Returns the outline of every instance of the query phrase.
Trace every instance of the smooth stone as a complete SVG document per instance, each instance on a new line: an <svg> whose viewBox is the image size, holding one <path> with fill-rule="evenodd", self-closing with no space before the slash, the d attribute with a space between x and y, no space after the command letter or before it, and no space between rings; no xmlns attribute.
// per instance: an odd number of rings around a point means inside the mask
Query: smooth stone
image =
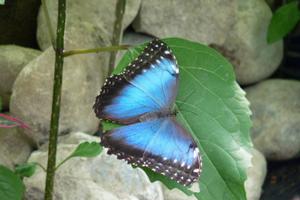
<svg viewBox="0 0 300 200"><path fill-rule="evenodd" d="M299 135L300 127L300 81L292 80L270 79L262 82L256 85L246 88L247 96L250 102L250 107L253 113L252 120L253 118L252 137L253 141L256 148L265 155L266 158L270 160L285 160L294 158L299 156L300 148L300 133Z"/></svg>
<svg viewBox="0 0 300 200"><path fill-rule="evenodd" d="M10 96L11 96L12 88L14 82L17 76L22 69L27 64L32 60L41 54L41 52L37 50L29 48L27 48L15 45L0 45L0 98L2 99L2 103L3 109L8 109Z"/></svg>
<svg viewBox="0 0 300 200"><path fill-rule="evenodd" d="M100 90L102 84L107 73L108 59L108 53L101 53L97 54L93 54L75 55L65 58L64 65L62 91L60 117L59 134L65 134L72 131L82 131L93 134L98 128L99 121L96 117L92 108L96 97ZM48 137L49 133L50 119L52 103L53 78L54 68L54 62L55 58L53 48L51 47L44 51L41 55L24 67L15 82L13 89L13 93L11 97L10 108L13 114L30 125L31 129L27 134L38 143L44 143ZM96 31L92 34L101 35L103 32L87 23L84 23L80 29L76 28L77 32L71 31L74 39L65 41L66 45L71 48L76 48L77 45L94 47L97 46L105 46L109 43L107 39L99 37L88 36L80 38L85 32L89 33L92 30Z"/></svg>
<svg viewBox="0 0 300 200"><path fill-rule="evenodd" d="M262 192L262 188L267 172L267 163L265 158L262 153L253 148L251 151L252 155L253 156L251 160L252 166L248 168L247 173L247 179L245 182L245 188L246 192L247 200L259 200Z"/></svg>
<svg viewBox="0 0 300 200"><path fill-rule="evenodd" d="M138 32L146 33L160 38L169 37L180 37L213 46L229 59L234 66L237 75L237 79L240 84L248 84L257 82L271 75L278 67L282 59L283 51L282 40L273 44L267 44L266 38L268 25L273 14L265 1L257 0L248 1L240 0L230 0L225 2L221 0L212 1L200 0L180 1L182 0L166 1L155 0L149 1L144 0L141 4L141 8L139 13L133 23L133 28Z"/></svg>
<svg viewBox="0 0 300 200"><path fill-rule="evenodd" d="M163 200L162 190L158 183L151 183L145 173L139 168L135 169L123 161L119 160L114 156L107 155L106 151L103 151L99 156L92 158L73 158L62 165L57 172L56 175L54 190L54 199L68 200L71 199L77 200L86 199L124 200L136 200L140 199L147 200ZM93 141L99 142L99 137L90 136L84 133L77 132L60 138L60 143L58 144L57 163L61 161L66 157L70 155L80 142ZM26 199L38 199L43 196L45 183L45 174L39 167L36 172L32 177L23 179L26 187ZM38 162L45 166L47 157L47 151L43 150L39 150L32 153L29 159L29 162Z"/></svg>
<svg viewBox="0 0 300 200"><path fill-rule="evenodd" d="M66 6L67 10L66 13L67 17L66 24L66 31L70 31L71 28L76 34L78 28L84 23L88 23L107 32L107 36L112 37L113 30L115 18L115 12L116 4L117 0L91 0L87 3L80 0L71 0L73 1L68 1ZM37 39L41 49L47 49L51 43L48 31L48 29L44 14L42 7L41 6L38 18ZM130 24L137 14L140 6L140 0L129 0L126 5L123 23L123 30ZM53 27L56 27L57 17L57 1L49 0L45 0L49 11L50 19ZM97 35L90 31L89 35L93 34L96 38L104 35ZM82 46L78 48L90 48L92 47L86 46ZM78 36L83 38L87 36L83 34ZM68 38L72 39L72 37L65 36Z"/></svg>
<svg viewBox="0 0 300 200"><path fill-rule="evenodd" d="M3 165L12 169L17 165L26 162L32 151L32 144L29 139L18 131L18 128L0 128L0 165Z"/></svg>
<svg viewBox="0 0 300 200"><path fill-rule="evenodd" d="M171 190L167 188L167 187L162 184L161 185L163 189L164 200L196 200L198 199L194 196L193 195L189 196L184 193L181 191L177 189L176 188Z"/></svg>

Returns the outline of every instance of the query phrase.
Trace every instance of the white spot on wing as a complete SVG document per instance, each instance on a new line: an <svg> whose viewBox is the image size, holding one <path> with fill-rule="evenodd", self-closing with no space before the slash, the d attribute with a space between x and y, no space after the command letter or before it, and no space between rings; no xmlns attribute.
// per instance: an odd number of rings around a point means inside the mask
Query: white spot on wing
<svg viewBox="0 0 300 200"><path fill-rule="evenodd" d="M194 158L198 157L199 153L199 149L197 148L195 148L194 153Z"/></svg>

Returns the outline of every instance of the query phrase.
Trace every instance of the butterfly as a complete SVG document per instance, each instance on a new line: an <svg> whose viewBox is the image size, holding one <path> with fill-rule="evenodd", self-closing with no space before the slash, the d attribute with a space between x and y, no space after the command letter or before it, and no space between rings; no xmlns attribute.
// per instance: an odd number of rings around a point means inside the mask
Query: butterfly
<svg viewBox="0 0 300 200"><path fill-rule="evenodd" d="M149 168L154 171L170 178L185 186L190 185L198 180L202 167L202 163L197 144L187 130L176 121L176 114L173 108L178 90L179 78L179 69L177 61L170 48L162 41L158 39L154 39L144 48L143 52L124 69L122 73L107 78L98 96L93 107L97 117L101 119L115 122L124 126L107 131L101 135L101 145L108 148L108 154L115 154L117 158L125 160L130 164Z"/></svg>

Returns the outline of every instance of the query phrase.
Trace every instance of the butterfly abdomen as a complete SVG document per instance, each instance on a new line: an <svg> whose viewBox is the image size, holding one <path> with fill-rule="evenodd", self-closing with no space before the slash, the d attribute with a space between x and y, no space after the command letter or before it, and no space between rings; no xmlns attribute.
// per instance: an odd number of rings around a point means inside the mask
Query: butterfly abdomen
<svg viewBox="0 0 300 200"><path fill-rule="evenodd" d="M147 121L159 118L169 117L177 115L175 113L169 110L164 110L166 111L157 112L147 113L139 117L139 120L140 122Z"/></svg>

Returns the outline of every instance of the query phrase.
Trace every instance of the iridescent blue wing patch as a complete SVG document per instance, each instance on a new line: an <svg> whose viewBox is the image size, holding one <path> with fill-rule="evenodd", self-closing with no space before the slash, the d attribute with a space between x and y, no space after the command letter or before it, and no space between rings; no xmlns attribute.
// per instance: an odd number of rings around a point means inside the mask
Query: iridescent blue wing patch
<svg viewBox="0 0 300 200"><path fill-rule="evenodd" d="M198 180L201 168L201 160L199 156L199 151L197 146L190 134L171 117L167 117L138 123L136 123L111 130L101 136L101 144L109 149L107 153L116 155L120 159L125 159L128 163L148 167L154 171L167 176L181 184L188 185Z"/></svg>
<svg viewBox="0 0 300 200"><path fill-rule="evenodd" d="M138 118L146 113L157 112L163 110L168 110L170 106L174 103L177 94L178 84L178 75L179 71L176 60L171 51L166 44L159 40L153 40L135 60L127 66L121 74L112 76L107 79L103 86L99 96L96 99L94 109L98 118L111 120L123 124L128 124L139 121Z"/></svg>

